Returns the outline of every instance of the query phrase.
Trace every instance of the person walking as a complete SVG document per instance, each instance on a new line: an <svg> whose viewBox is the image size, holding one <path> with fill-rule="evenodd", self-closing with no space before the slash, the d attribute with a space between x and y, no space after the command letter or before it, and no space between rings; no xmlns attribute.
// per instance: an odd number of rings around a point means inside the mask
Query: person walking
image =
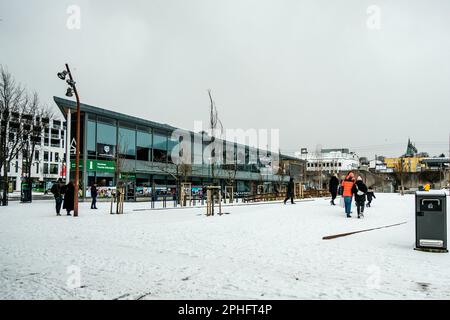
<svg viewBox="0 0 450 320"><path fill-rule="evenodd" d="M331 205L335 205L334 200L336 199L338 191L339 184L339 180L337 176L337 174L333 174L329 182L329 191L331 194L332 199L331 199L330 203Z"/></svg>
<svg viewBox="0 0 450 320"><path fill-rule="evenodd" d="M351 207L353 194L352 191L353 186L355 182L354 176L353 172L350 171L342 183L342 194L344 198L345 212L348 218L351 218Z"/></svg>
<svg viewBox="0 0 450 320"><path fill-rule="evenodd" d="M367 195L366 193L367 198L367 202L368 200L366 207L371 207L371 203L374 197L375 200L376 198L376 197L374 193L374 191L372 187L369 187L368 190Z"/></svg>
<svg viewBox="0 0 450 320"><path fill-rule="evenodd" d="M91 201L91 209L99 209L96 206L98 193L97 186L95 183L91 186L90 190L91 190L92 203Z"/></svg>
<svg viewBox="0 0 450 320"><path fill-rule="evenodd" d="M355 197L355 201L357 209L358 219L362 216L363 218L364 216L364 211L366 196L366 194L368 190L366 185L365 185L361 176L358 176L358 177L352 188L352 193L353 193Z"/></svg>
<svg viewBox="0 0 450 320"><path fill-rule="evenodd" d="M69 182L66 187L66 192L65 192L63 208L64 209L66 210L68 216L71 216L70 211L73 211L74 209L74 203L75 189L74 185L72 181L69 181Z"/></svg>
<svg viewBox="0 0 450 320"><path fill-rule="evenodd" d="M291 204L295 204L293 199L294 197L294 181L293 177L291 177L287 187L287 191L285 201L284 199L284 203L285 205L287 201L290 197L291 203Z"/></svg>
<svg viewBox="0 0 450 320"><path fill-rule="evenodd" d="M51 192L54 196L55 201L56 213L57 216L61 216L60 211L63 199L62 194L62 185L63 183L61 178L59 178L52 186L50 190Z"/></svg>

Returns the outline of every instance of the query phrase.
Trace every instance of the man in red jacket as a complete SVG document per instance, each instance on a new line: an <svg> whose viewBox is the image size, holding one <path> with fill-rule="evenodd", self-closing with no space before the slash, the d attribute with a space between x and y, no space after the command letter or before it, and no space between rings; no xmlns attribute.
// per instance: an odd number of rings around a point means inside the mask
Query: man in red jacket
<svg viewBox="0 0 450 320"><path fill-rule="evenodd" d="M351 214L352 195L353 197L352 189L355 182L354 176L353 172L350 171L342 183L343 193L345 208L345 212L348 218L349 218L351 217L350 212Z"/></svg>

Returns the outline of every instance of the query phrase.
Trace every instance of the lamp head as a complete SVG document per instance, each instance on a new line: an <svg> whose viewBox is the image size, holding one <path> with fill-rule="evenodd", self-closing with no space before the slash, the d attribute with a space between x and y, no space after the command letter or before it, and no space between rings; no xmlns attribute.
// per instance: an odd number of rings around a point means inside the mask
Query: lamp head
<svg viewBox="0 0 450 320"><path fill-rule="evenodd" d="M70 88L67 88L66 95L68 97L72 97L73 95L73 93L72 88L68 87Z"/></svg>
<svg viewBox="0 0 450 320"><path fill-rule="evenodd" d="M56 75L62 80L66 80L65 79L67 75L68 74L66 70L65 70L61 72Z"/></svg>

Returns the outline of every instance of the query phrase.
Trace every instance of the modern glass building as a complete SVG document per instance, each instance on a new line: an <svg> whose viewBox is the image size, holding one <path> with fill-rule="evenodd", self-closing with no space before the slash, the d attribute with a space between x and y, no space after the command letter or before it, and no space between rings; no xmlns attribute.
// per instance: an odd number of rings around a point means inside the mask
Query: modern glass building
<svg viewBox="0 0 450 320"><path fill-rule="evenodd" d="M174 194L179 181L192 183L194 194L206 185L233 185L238 195L254 193L263 186L264 192L271 192L276 185L289 180L289 175L298 174L302 169L294 168L293 164L300 165L304 163L297 158L284 155L275 155L283 162L290 163L291 169L287 168L279 174L266 174L268 163L260 160L273 157L270 152L245 145L219 140L215 141L223 146L223 159L231 156L226 152L233 149L233 159L242 158L240 162L231 162L235 165L217 163L213 166L204 161L205 149L211 141L211 137L205 134L186 131L191 137L192 150L191 159L193 164L188 167L175 164L172 158L172 151L180 142L172 137L172 133L178 128L81 103L81 117L80 180L84 197L90 197L89 187L95 183L100 187L100 196L109 196L119 179L124 180L131 191L127 194L131 198L150 197L152 193L156 195ZM71 159L70 176L74 178L75 158L76 102L54 96L55 102L68 122L67 128L70 132Z"/></svg>

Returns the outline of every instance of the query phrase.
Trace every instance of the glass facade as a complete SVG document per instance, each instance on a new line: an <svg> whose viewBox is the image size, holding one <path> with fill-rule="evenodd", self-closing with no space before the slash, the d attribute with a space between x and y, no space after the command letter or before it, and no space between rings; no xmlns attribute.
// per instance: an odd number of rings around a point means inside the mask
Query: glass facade
<svg viewBox="0 0 450 320"><path fill-rule="evenodd" d="M152 137L151 130L146 128L138 128L137 132L136 145L136 156L137 160L144 161L151 161L152 147Z"/></svg>
<svg viewBox="0 0 450 320"><path fill-rule="evenodd" d="M119 151L120 155L126 158L127 159L135 159L136 153L136 130L128 127L121 127L123 126L119 127L118 141Z"/></svg>
<svg viewBox="0 0 450 320"><path fill-rule="evenodd" d="M167 134L157 133L155 132L153 136L153 161L156 162L166 163L168 154L167 149Z"/></svg>
<svg viewBox="0 0 450 320"><path fill-rule="evenodd" d="M173 128L143 120L95 108L90 111L82 109L81 124L80 180L83 187L83 195L90 197L89 187L96 183L100 189L99 196L110 196L114 189L119 179L134 188L136 197L171 197L181 180L192 183L194 193L201 194L202 185L217 184L223 185L233 183L235 187L235 192L246 193L251 192L262 179L270 181L271 177L263 176L259 169L264 166L258 156L259 150L235 143L218 140L211 146L211 138L204 134L189 133L191 138L190 151L192 164L188 173L181 178L179 167L175 165L172 156L172 152L179 143L178 139L171 138ZM76 117L72 115L71 136L75 137ZM74 177L74 154L71 158L71 176ZM44 166L44 172L53 172L56 167ZM217 160L213 169L210 163L213 159ZM274 176L271 180L279 182L279 177ZM50 158L50 154L44 154L44 158Z"/></svg>
<svg viewBox="0 0 450 320"><path fill-rule="evenodd" d="M97 138L96 131L96 122L92 120L89 119L88 121L87 128L87 148L88 154L94 154L95 156L96 150L96 136Z"/></svg>

